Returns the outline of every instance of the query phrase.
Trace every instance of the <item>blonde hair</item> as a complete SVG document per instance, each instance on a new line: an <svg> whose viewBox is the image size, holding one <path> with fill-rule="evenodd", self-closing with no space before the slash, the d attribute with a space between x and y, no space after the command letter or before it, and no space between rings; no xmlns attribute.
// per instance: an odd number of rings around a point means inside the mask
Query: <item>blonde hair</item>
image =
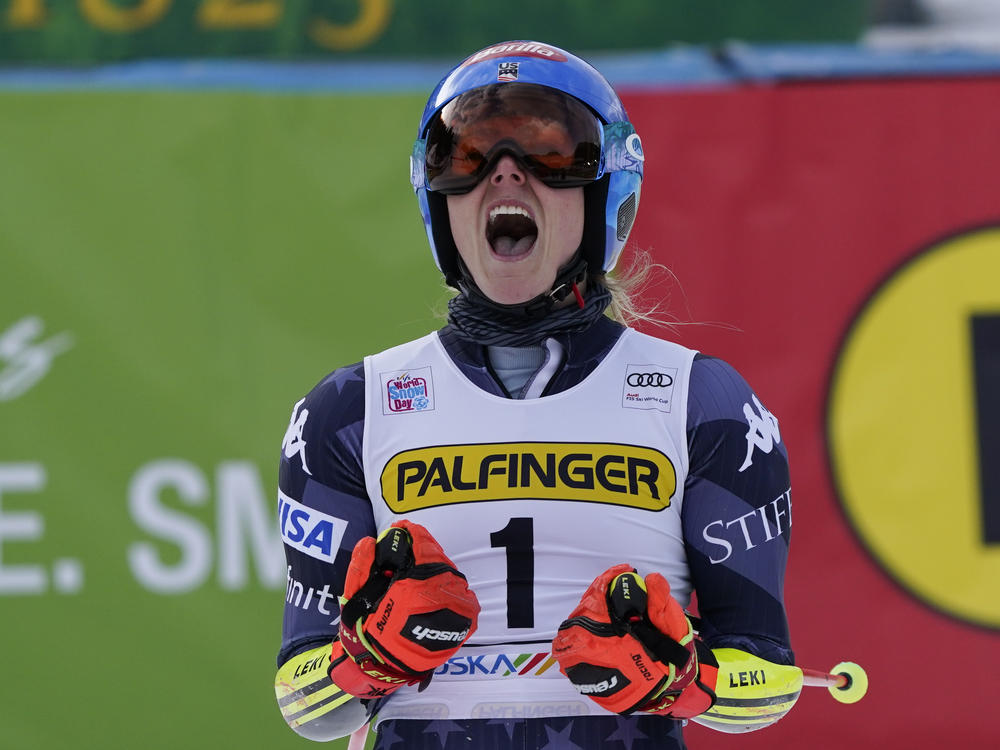
<svg viewBox="0 0 1000 750"><path fill-rule="evenodd" d="M631 260L625 268L619 267L602 277L601 281L611 294L611 301L606 313L612 319L626 326L632 326L638 323L644 323L664 327L676 325L678 321L661 309L662 299L651 306L640 304L640 295L654 278L662 273L673 276L669 269L662 264L653 262L649 252L641 249L635 249L631 254Z"/></svg>

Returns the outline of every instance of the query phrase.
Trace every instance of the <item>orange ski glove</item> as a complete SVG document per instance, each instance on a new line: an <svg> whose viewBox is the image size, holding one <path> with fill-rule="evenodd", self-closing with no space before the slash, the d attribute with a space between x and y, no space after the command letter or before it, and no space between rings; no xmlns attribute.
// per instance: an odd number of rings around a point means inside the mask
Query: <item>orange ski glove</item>
<svg viewBox="0 0 1000 750"><path fill-rule="evenodd" d="M713 705L718 667L712 652L694 635L690 621L670 592L669 584L660 573L651 573L643 580L630 565L613 566L595 579L570 617L561 624L553 643L553 655L559 663L561 671L579 691L610 711L625 716L637 711L687 718L703 713Z"/></svg>
<svg viewBox="0 0 1000 750"><path fill-rule="evenodd" d="M392 525L375 540L372 536L361 539L353 551L341 600L341 618L339 640L334 641L329 674L332 681L347 693L366 699L384 697L405 684L426 683L437 668L456 652L475 630L480 607L466 580L424 526L404 520Z"/></svg>

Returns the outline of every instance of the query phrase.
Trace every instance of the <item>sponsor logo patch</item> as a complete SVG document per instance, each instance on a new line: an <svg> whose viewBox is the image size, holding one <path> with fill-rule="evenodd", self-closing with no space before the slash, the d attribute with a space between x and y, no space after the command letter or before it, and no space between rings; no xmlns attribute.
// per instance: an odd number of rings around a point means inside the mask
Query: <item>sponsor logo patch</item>
<svg viewBox="0 0 1000 750"><path fill-rule="evenodd" d="M430 720L437 719L444 719L448 717L451 711L448 705L439 703L419 703L407 706L405 715L409 718Z"/></svg>
<svg viewBox="0 0 1000 750"><path fill-rule="evenodd" d="M388 599L384 606L384 608L380 618L376 623L376 627L380 633L383 632L388 621L390 615L394 606L394 599Z"/></svg>
<svg viewBox="0 0 1000 750"><path fill-rule="evenodd" d="M780 538L792 525L790 488L770 502L734 518L718 519L712 521L703 527L702 537L712 548L697 546L706 553L712 565L727 561L733 554L735 549L747 552L759 546Z"/></svg>
<svg viewBox="0 0 1000 750"><path fill-rule="evenodd" d="M462 67L474 64L481 61L499 57L532 57L562 62L566 61L567 57L557 50L547 45L534 42L512 42L492 46L482 50L471 56L462 63Z"/></svg>
<svg viewBox="0 0 1000 750"><path fill-rule="evenodd" d="M764 685L766 682L766 676L764 670L748 670L729 674L729 688L745 687L759 685Z"/></svg>
<svg viewBox="0 0 1000 750"><path fill-rule="evenodd" d="M434 410L434 405L431 372L431 367L413 369L379 374L383 397L383 414L393 414Z"/></svg>
<svg viewBox="0 0 1000 750"><path fill-rule="evenodd" d="M299 665L292 676L297 679L306 675L326 665L330 660L330 654L324 653Z"/></svg>
<svg viewBox="0 0 1000 750"><path fill-rule="evenodd" d="M646 666L642 659L641 654L632 654L630 657L636 666L641 675L648 681L652 681L655 679L653 675Z"/></svg>
<svg viewBox="0 0 1000 750"><path fill-rule="evenodd" d="M294 607L307 611L314 609L320 614L328 618L333 617L328 623L332 625L338 624L340 618L337 597L335 593L331 592L329 583L325 583L321 589L317 589L312 586L307 586L302 582L295 579L293 573L291 565L288 565L286 583L286 603Z"/></svg>
<svg viewBox="0 0 1000 750"><path fill-rule="evenodd" d="M558 664L549 652L515 654L501 653L468 655L470 654L457 655L450 658L435 671L435 676L446 676L478 679L482 675L498 678L526 676L540 676ZM548 676L559 677L558 668Z"/></svg>
<svg viewBox="0 0 1000 750"><path fill-rule="evenodd" d="M428 613L421 613L410 616L403 627L402 636L429 651L440 651L456 649L468 635L472 620L449 610L436 610Z"/></svg>
<svg viewBox="0 0 1000 750"><path fill-rule="evenodd" d="M576 690L582 694L606 697L613 695L631 683L619 670L585 663L581 663L567 668L566 673Z"/></svg>
<svg viewBox="0 0 1000 750"><path fill-rule="evenodd" d="M668 507L676 488L676 470L666 455L652 448L612 443L492 443L484 444L432 446L399 452L384 465L380 479L383 499L394 513L406 513L425 508L456 503L519 499L543 499L594 502L658 511Z"/></svg>
<svg viewBox="0 0 1000 750"><path fill-rule="evenodd" d="M471 711L472 718L487 719L519 719L587 715L591 712L589 706L584 702L568 702L547 701L543 702L501 702L476 704Z"/></svg>
<svg viewBox="0 0 1000 750"><path fill-rule="evenodd" d="M517 81L518 76L519 62L502 62L498 64L498 71L497 80L503 82Z"/></svg>
<svg viewBox="0 0 1000 750"><path fill-rule="evenodd" d="M309 507L287 496L279 490L279 520L282 539L286 545L298 550L311 557L332 563L335 559L348 522Z"/></svg>
<svg viewBox="0 0 1000 750"><path fill-rule="evenodd" d="M673 389L678 369L653 364L643 365L628 364L626 368L623 390L622 406L626 408L643 409L653 409L669 413L671 410Z"/></svg>

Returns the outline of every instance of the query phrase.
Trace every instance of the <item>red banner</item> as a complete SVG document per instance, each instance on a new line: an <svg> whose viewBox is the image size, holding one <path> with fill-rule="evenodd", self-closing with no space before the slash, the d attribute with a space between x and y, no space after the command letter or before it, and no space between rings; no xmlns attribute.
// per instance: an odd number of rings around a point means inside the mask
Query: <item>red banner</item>
<svg viewBox="0 0 1000 750"><path fill-rule="evenodd" d="M977 79L903 79L748 86L673 93L636 92L625 99L647 154L647 174L634 239L674 274L653 290L680 324L671 335L684 344L727 360L739 368L777 418L791 460L794 518L786 600L798 664L825 670L844 659L859 662L870 676L870 693L856 705L841 705L822 688L806 688L794 710L771 729L735 738L692 725L687 733L691 748L882 748L993 747L1000 736L1000 714L991 701L1000 667L1000 536L999 455L990 456L1000 418L1000 274L1000 183L1000 76Z"/></svg>

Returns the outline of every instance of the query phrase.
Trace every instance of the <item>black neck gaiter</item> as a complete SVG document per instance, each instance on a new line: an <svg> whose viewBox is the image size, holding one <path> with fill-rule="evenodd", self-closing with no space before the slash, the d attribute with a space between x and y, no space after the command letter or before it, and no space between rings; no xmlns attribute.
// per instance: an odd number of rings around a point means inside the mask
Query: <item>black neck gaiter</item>
<svg viewBox="0 0 1000 750"><path fill-rule="evenodd" d="M481 303L473 295L463 292L449 301L448 321L460 338L485 346L522 346L537 345L547 338L558 334L583 331L590 327L604 312L611 301L611 294L604 285L591 280L583 296L585 303L582 309L574 302L566 306L553 309L546 315L536 318L514 313L507 313Z"/></svg>

